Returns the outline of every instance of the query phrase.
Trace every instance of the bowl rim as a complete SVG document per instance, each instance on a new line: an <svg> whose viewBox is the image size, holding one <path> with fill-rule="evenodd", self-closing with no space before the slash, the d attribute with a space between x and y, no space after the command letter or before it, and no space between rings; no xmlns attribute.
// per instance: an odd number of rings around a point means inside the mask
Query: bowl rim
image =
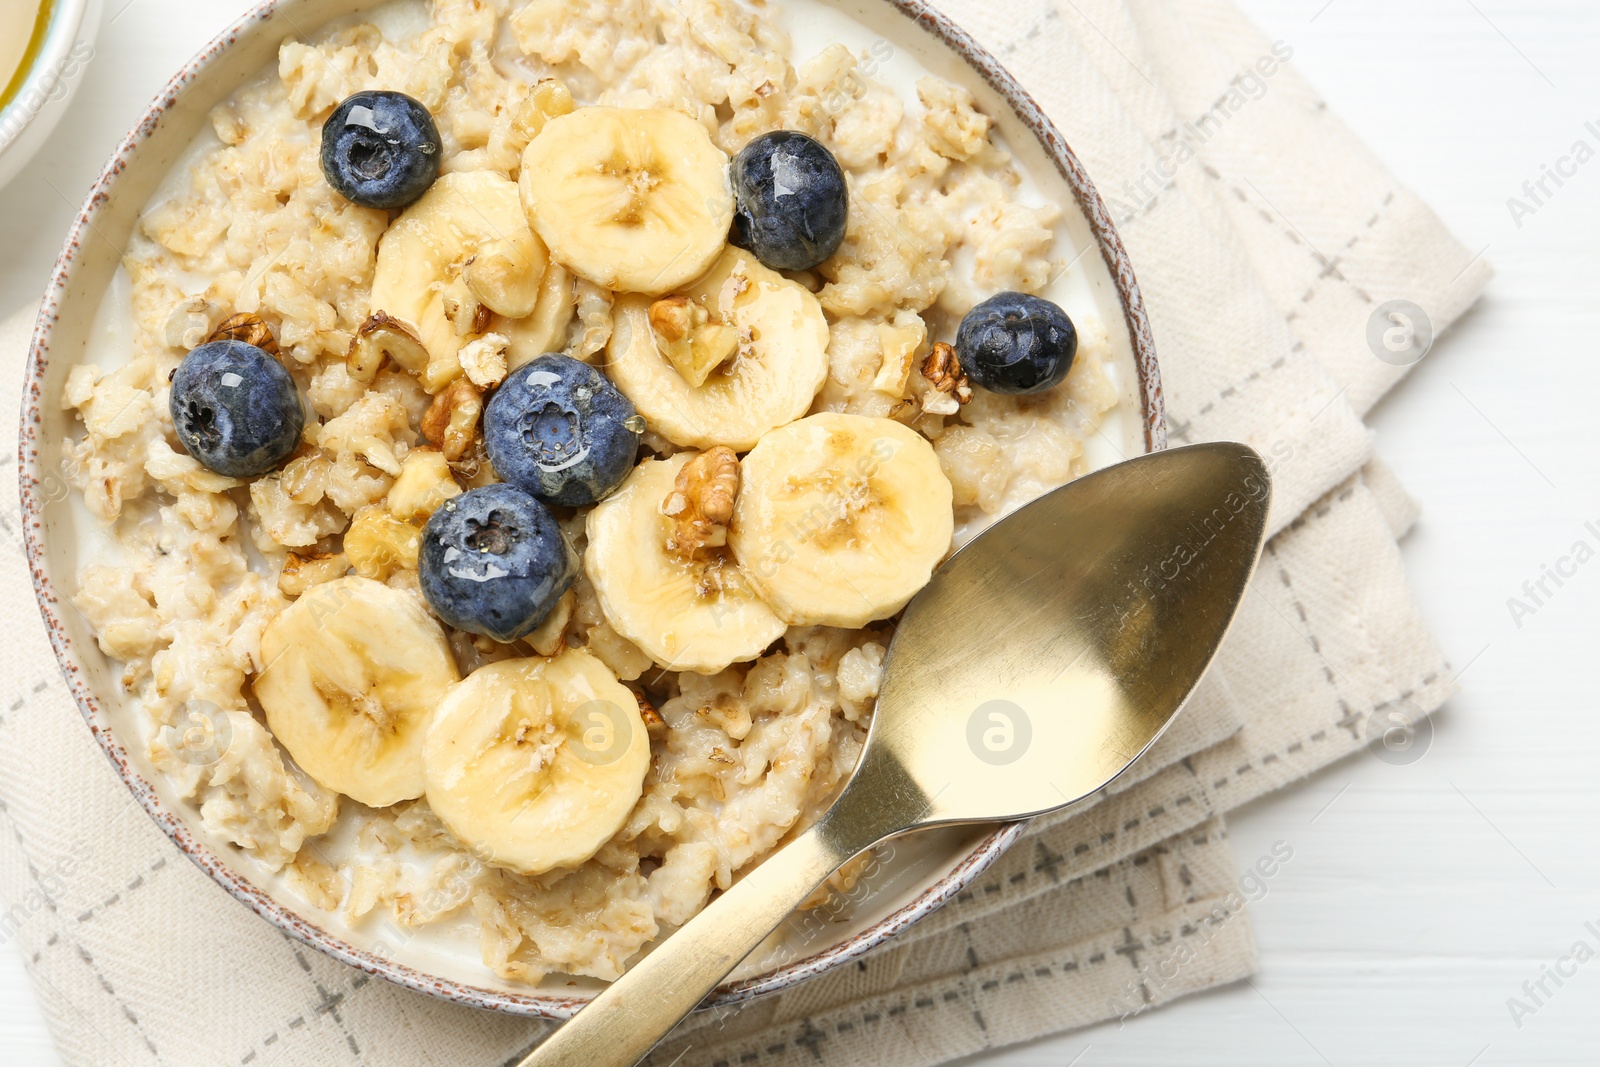
<svg viewBox="0 0 1600 1067"><path fill-rule="evenodd" d="M43 41L14 97L0 109L0 155L13 148L44 114L53 110L61 111L51 106L63 102L76 91L76 72L64 73L64 65L81 42L92 42L97 25L87 34L82 32L92 12L97 18L102 0L43 0L50 6ZM41 79L51 80L44 100L32 106L32 113L28 114L27 96L41 87ZM56 87L63 84L67 86L65 94L57 96ZM13 122L17 113L26 114L22 122Z"/></svg>
<svg viewBox="0 0 1600 1067"><path fill-rule="evenodd" d="M262 0L230 25L167 83L119 145L91 188L54 267L32 338L24 386L19 448L19 489L26 553L41 614L62 673L90 731L137 802L183 853L229 894L290 937L348 965L411 990L457 1004L519 1016L564 1019L582 1009L590 999L547 991L507 992L434 976L344 941L302 917L239 874L166 805L132 764L94 690L59 612L71 609L52 582L44 539L44 484L40 461L40 433L52 334L75 273L77 256L131 157L199 73L217 61L242 34L262 32L288 0ZM1138 395L1146 451L1167 447L1161 381L1150 324L1132 265L1109 210L1059 130L1030 95L992 54L927 0L873 0L889 6L959 55L1005 102L1043 148L1078 202L1116 286L1138 373ZM889 915L839 943L755 977L723 985L701 1008L729 1006L790 987L856 959L916 923L965 890L1026 832L1027 823L1009 823L998 826L944 876Z"/></svg>

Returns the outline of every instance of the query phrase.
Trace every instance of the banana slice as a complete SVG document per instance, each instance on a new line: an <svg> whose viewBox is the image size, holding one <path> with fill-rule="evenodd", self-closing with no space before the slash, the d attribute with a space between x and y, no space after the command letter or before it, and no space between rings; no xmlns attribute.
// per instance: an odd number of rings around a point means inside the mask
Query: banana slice
<svg viewBox="0 0 1600 1067"><path fill-rule="evenodd" d="M273 735L317 783L372 807L384 807L423 795L423 739L434 710L459 676L443 630L412 595L366 578L347 577L314 587L274 619L263 632L261 649L266 668L255 678L254 689Z"/></svg>
<svg viewBox="0 0 1600 1067"><path fill-rule="evenodd" d="M618 491L597 506L588 516L585 565L608 623L665 669L715 675L732 664L754 660L786 631L786 624L763 602L729 555L709 532L679 533L700 521L706 531L724 530L729 517L711 497L722 492L729 513L737 490L738 460L724 448L721 460L732 465L735 490L731 495L710 484L719 474L702 475L689 465L701 459L688 453L639 465Z"/></svg>
<svg viewBox="0 0 1600 1067"><path fill-rule="evenodd" d="M397 320L419 339L429 358L419 376L430 392L436 392L460 373L458 354L467 341L486 332L495 314L521 320L536 311L549 260L547 249L530 227L515 183L492 171L446 174L390 227L379 243L371 310Z"/></svg>
<svg viewBox="0 0 1600 1067"><path fill-rule="evenodd" d="M502 661L480 668L451 690L438 709L424 747L428 804L454 834L485 862L530 875L579 866L619 831L641 794L650 759L649 741L636 698L600 661L586 651L573 650L553 659L536 658Z"/></svg>
<svg viewBox="0 0 1600 1067"><path fill-rule="evenodd" d="M739 342L732 358L707 372L698 386L686 377L666 352L681 342L675 332L662 338L650 320L655 301L637 295L619 299L608 354L608 374L655 430L682 447L704 449L723 444L741 452L753 448L765 433L805 416L827 377L829 329L819 301L808 290L760 264L750 252L730 247L711 269L680 294L709 312L705 326L731 326L739 332ZM663 309L656 310L656 321L663 322Z"/></svg>
<svg viewBox="0 0 1600 1067"><path fill-rule="evenodd" d="M520 182L523 202L535 228L558 262L597 285L619 292L658 294L669 292L706 271L726 243L734 215L728 156L714 144L703 126L676 110L591 107L550 119L524 153Z"/></svg>
<svg viewBox="0 0 1600 1067"><path fill-rule="evenodd" d="M952 488L931 445L917 433L892 420L824 412L768 434L743 462L744 484L734 511L728 542L741 567L780 617L793 624L856 628L896 614L926 583L951 546L953 531Z"/></svg>

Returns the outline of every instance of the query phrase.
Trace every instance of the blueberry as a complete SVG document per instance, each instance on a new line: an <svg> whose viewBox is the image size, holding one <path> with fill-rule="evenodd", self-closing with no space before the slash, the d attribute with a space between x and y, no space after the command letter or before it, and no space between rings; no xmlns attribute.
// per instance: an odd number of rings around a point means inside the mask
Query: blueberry
<svg viewBox="0 0 1600 1067"><path fill-rule="evenodd" d="M475 489L449 500L434 513L424 529L419 563L420 587L436 614L451 626L508 644L532 632L544 621L575 580L578 564L554 516L544 505L512 485L496 484Z"/></svg>
<svg viewBox="0 0 1600 1067"><path fill-rule="evenodd" d="M1009 395L1027 395L1051 389L1065 379L1075 358L1079 341L1074 324L1059 306L1042 298L1008 291L979 304L962 319L955 348L962 369L971 382L992 392Z"/></svg>
<svg viewBox="0 0 1600 1067"><path fill-rule="evenodd" d="M226 340L207 343L189 352L171 378L169 407L178 438L188 453L211 471L233 478L254 478L272 471L296 451L304 425L305 413L293 378L280 362L258 347L240 341Z"/></svg>
<svg viewBox="0 0 1600 1067"><path fill-rule="evenodd" d="M490 461L500 477L546 502L568 506L585 506L601 500L618 487L633 468L643 427L633 405L600 372L576 359L555 354L540 356L508 377L493 394L484 412L485 444Z"/></svg>
<svg viewBox="0 0 1600 1067"><path fill-rule="evenodd" d="M433 117L422 103L402 93L386 91L365 91L349 97L336 108L324 125L320 160L327 181L334 190L358 206L383 209L402 209L419 199L437 179L442 161L441 138Z"/></svg>
<svg viewBox="0 0 1600 1067"><path fill-rule="evenodd" d="M778 131L755 138L734 160L732 175L737 209L731 241L753 252L761 263L775 270L806 271L816 267L836 253L846 234L849 200L844 172L830 150L802 132Z"/></svg>

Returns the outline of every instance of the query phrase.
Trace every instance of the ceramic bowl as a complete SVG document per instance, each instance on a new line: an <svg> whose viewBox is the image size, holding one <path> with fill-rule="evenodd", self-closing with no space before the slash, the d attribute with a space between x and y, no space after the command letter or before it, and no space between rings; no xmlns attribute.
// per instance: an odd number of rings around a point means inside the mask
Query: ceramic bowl
<svg viewBox="0 0 1600 1067"><path fill-rule="evenodd" d="M66 111L89 63L94 58L94 43L101 19L102 0L43 0L33 38L28 44L18 82L0 83L5 102L0 109L0 187L4 187L33 158ZM19 0L0 0L8 5ZM10 72L0 72L1 79Z"/></svg>
<svg viewBox="0 0 1600 1067"><path fill-rule="evenodd" d="M111 283L138 215L206 122L209 110L273 63L280 42L374 6L373 0L272 0L258 6L179 72L121 144L94 188L66 242L41 312L27 374L19 456L27 548L40 604L58 659L89 727L133 795L182 851L235 898L294 938L330 956L409 988L462 1004L523 1015L564 1018L581 1009L599 985L563 980L532 987L498 981L476 957L422 938L399 939L315 909L248 855L203 831L195 807L175 796L145 758L134 710L117 684L118 669L101 654L86 622L69 604L84 553L93 553L93 522L52 471L74 427L57 402L70 366L85 358L98 306ZM1109 332L1127 392L1113 435L1124 442L1095 458L1097 464L1165 446L1160 384L1150 331L1131 266L1105 205L1059 132L1000 64L937 10L921 0L786 0L806 5L805 25L796 32L796 52L803 55L834 31L890 46L884 80L930 72L970 87L1031 180L1066 208L1063 252L1086 251L1071 274L1080 298L1093 301ZM780 967L734 977L708 1004L728 1004L787 988L854 959L909 927L961 892L1022 835L1022 825L934 832L904 839L843 914L817 928Z"/></svg>

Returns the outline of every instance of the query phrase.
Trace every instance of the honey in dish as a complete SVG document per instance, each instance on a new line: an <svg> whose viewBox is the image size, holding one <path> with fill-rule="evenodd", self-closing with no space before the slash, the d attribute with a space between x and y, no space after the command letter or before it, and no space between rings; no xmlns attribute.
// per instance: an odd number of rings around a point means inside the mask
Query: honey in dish
<svg viewBox="0 0 1600 1067"><path fill-rule="evenodd" d="M20 89L27 72L42 43L49 16L50 0L3 0L0 4L0 107L8 105Z"/></svg>

